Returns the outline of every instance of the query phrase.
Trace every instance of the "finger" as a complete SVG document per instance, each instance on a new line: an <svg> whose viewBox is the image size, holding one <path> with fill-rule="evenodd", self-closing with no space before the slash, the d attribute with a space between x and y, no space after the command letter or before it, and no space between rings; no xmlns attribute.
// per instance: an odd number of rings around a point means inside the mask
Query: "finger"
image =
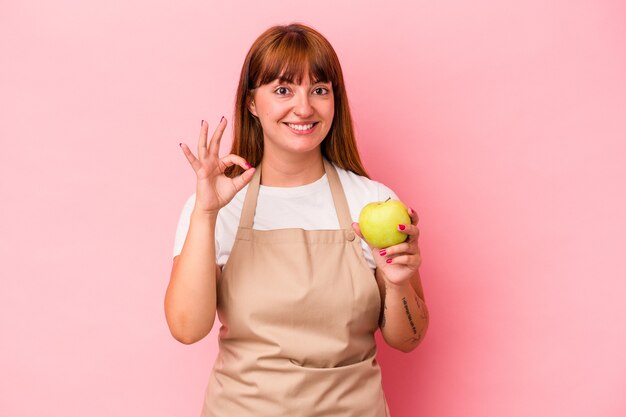
<svg viewBox="0 0 626 417"><path fill-rule="evenodd" d="M253 167L248 169L238 176L234 178L233 179L233 183L237 191L239 191L245 187L252 179L256 170L257 169Z"/></svg>
<svg viewBox="0 0 626 417"><path fill-rule="evenodd" d="M419 218L416 212L411 208L409 208L408 211L409 215L411 219L411 223L414 225L417 225Z"/></svg>
<svg viewBox="0 0 626 417"><path fill-rule="evenodd" d="M366 242L366 243L370 249L374 249L370 244L363 236L360 230L360 226L359 226L358 222L353 222L352 225L352 227L357 236Z"/></svg>
<svg viewBox="0 0 626 417"><path fill-rule="evenodd" d="M388 257L395 256L401 254L408 254L412 253L412 245L405 241L405 242L382 249L378 251L378 255L382 257Z"/></svg>
<svg viewBox="0 0 626 417"><path fill-rule="evenodd" d="M208 153L217 156L219 155L219 149L222 136L227 124L226 119L222 116L218 125L215 131L212 136L211 140L208 147Z"/></svg>
<svg viewBox="0 0 626 417"><path fill-rule="evenodd" d="M417 255L399 255L399 256L388 258L385 262L389 264L400 265L405 265L417 268L421 265L421 256Z"/></svg>
<svg viewBox="0 0 626 417"><path fill-rule="evenodd" d="M230 154L219 159L220 163L220 172L223 173L229 167L236 164L237 165L244 169L244 171L250 169L251 165L247 163L243 157L234 154Z"/></svg>
<svg viewBox="0 0 626 417"><path fill-rule="evenodd" d="M409 225L405 224L399 224L397 228L397 230L401 232L402 233L409 235L409 237L414 237L412 238L417 239L419 236L419 229L416 225L412 224Z"/></svg>
<svg viewBox="0 0 626 417"><path fill-rule="evenodd" d="M207 140L208 128L208 124L205 120L201 120L201 128L199 137L198 142L198 157L199 159L203 159L206 154L207 150Z"/></svg>
<svg viewBox="0 0 626 417"><path fill-rule="evenodd" d="M180 145L187 159L191 165L195 173L201 166L201 164L196 157L195 157L186 144L182 143Z"/></svg>

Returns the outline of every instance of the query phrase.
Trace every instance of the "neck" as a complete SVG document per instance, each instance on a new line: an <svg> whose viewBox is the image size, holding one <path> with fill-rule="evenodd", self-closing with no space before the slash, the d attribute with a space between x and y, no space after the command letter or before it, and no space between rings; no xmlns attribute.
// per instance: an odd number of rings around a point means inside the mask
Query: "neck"
<svg viewBox="0 0 626 417"><path fill-rule="evenodd" d="M305 185L314 182L322 177L325 171L321 152L312 152L311 154L291 155L287 158L280 157L272 153L265 153L262 160L261 175L261 184L266 186L283 187L292 187Z"/></svg>

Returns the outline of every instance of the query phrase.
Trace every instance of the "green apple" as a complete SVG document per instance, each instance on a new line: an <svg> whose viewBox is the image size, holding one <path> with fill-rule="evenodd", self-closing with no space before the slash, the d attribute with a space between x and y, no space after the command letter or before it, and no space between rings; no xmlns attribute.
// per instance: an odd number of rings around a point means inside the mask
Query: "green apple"
<svg viewBox="0 0 626 417"><path fill-rule="evenodd" d="M381 249L404 242L409 236L397 230L399 224L411 224L411 220L407 208L401 201L388 199L384 202L372 202L363 207L360 213L358 223L363 236L373 247Z"/></svg>

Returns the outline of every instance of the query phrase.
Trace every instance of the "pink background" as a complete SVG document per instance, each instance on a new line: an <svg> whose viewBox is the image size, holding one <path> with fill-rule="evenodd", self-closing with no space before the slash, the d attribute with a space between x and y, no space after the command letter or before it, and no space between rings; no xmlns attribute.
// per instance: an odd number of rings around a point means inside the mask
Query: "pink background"
<svg viewBox="0 0 626 417"><path fill-rule="evenodd" d="M194 147L202 117L213 127L222 115L231 118L236 83L244 55L254 39L269 25L301 21L317 28L335 45L344 69L362 155L372 177L390 186L420 214L423 282L431 315L431 327L423 344L408 355L380 346L385 388L393 417L625 416L626 410L626 214L626 7L622 1L402 1L230 2L182 1L38 2L19 0L0 4L0 169L2 286L0 292L0 416L197 416L216 347L214 334L191 347L177 343L169 334L163 314L163 298L169 277L174 231L183 202L195 190L195 177L177 144L182 140ZM230 131L222 149L230 146Z"/></svg>

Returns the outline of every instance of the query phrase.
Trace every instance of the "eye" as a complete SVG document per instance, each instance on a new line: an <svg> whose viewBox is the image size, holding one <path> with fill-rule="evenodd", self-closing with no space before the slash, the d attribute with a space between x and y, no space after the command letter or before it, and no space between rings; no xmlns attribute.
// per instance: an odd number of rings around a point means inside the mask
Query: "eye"
<svg viewBox="0 0 626 417"><path fill-rule="evenodd" d="M274 92L279 95L284 95L288 94L289 90L287 87L282 87L282 86L275 89Z"/></svg>
<svg viewBox="0 0 626 417"><path fill-rule="evenodd" d="M325 87L316 87L314 90L314 94L319 95L325 95L329 93L329 89Z"/></svg>

